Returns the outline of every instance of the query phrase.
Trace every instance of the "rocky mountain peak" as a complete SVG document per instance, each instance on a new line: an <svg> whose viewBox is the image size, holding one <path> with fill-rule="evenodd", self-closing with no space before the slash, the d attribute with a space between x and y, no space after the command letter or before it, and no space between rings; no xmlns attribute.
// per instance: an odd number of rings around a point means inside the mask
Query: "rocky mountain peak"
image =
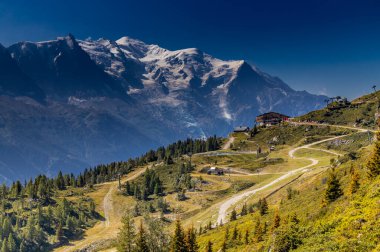
<svg viewBox="0 0 380 252"><path fill-rule="evenodd" d="M35 42L21 42L6 48L0 47L0 158L0 175L16 178L17 174L12 169L32 175L38 172L55 173L58 168L70 172L78 168L135 156L148 149L187 137L199 138L214 135L225 135L236 125L252 125L257 114L269 111L276 111L290 116L294 116L322 107L325 97L294 90L281 80L262 71L243 60L221 60L196 48L170 50L127 37L114 41L104 38L96 40L76 40L74 36L68 35L51 41Z"/></svg>

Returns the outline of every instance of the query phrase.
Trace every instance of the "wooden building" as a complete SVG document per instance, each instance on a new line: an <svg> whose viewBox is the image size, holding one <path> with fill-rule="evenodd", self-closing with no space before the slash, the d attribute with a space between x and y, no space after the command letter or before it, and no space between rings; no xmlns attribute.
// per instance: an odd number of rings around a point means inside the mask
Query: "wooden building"
<svg viewBox="0 0 380 252"><path fill-rule="evenodd" d="M284 115L276 112L267 112L269 113L265 113L256 117L256 123L262 126L264 125L269 126L278 124L284 121L288 121L289 120L289 116Z"/></svg>

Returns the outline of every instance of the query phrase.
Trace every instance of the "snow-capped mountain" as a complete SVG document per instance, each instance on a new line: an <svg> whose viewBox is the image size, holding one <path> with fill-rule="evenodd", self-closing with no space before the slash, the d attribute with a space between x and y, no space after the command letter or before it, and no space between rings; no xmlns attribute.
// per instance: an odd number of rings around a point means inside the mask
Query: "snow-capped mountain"
<svg viewBox="0 0 380 252"><path fill-rule="evenodd" d="M193 102L196 107L202 107L209 111L216 117L231 124L237 123L252 124L253 115L271 110L275 110L292 115L298 115L317 108L322 105L323 97L295 91L278 78L269 75L242 60L234 61L225 61L217 59L195 48L172 51L162 48L156 45L149 45L135 39L124 37L116 41L101 39L94 41L90 40L80 41L80 45L100 67L122 83L127 92L131 96L145 97L144 103L148 104L172 107ZM241 120L244 113L248 113L246 119Z"/></svg>
<svg viewBox="0 0 380 252"><path fill-rule="evenodd" d="M224 136L236 125L252 125L256 114L272 110L295 116L322 107L325 97L313 95L303 91L295 91L278 78L271 76L242 60L234 61L223 61L194 48L172 51L134 39L124 37L116 41L104 39L94 40L77 40L70 35L55 40L42 42L21 42L6 48L0 46L0 150L0 173L4 179L19 178L19 174L32 176L38 172L56 173L58 169L69 171L100 163L123 159L140 154L148 149L185 137L203 137L215 134Z"/></svg>

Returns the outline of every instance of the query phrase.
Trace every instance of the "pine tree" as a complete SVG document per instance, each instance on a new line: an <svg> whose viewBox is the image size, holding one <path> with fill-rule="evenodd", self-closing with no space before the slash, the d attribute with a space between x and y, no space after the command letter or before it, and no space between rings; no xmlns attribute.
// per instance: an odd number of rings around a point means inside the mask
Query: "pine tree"
<svg viewBox="0 0 380 252"><path fill-rule="evenodd" d="M272 229L272 231L278 228L280 225L281 218L280 218L278 210L276 210L274 217Z"/></svg>
<svg viewBox="0 0 380 252"><path fill-rule="evenodd" d="M130 252L134 251L132 246L134 242L135 232L134 224L132 218L129 216L131 215L127 215L122 218L122 222L123 226L122 226L118 235L117 242L117 250L120 252Z"/></svg>
<svg viewBox="0 0 380 252"><path fill-rule="evenodd" d="M12 233L11 233L8 238L8 247L10 252L16 252L17 250L16 242L14 238Z"/></svg>
<svg viewBox="0 0 380 252"><path fill-rule="evenodd" d="M268 213L268 204L265 198L261 199L260 199L259 203L259 207L260 215L262 215L262 216Z"/></svg>
<svg viewBox="0 0 380 252"><path fill-rule="evenodd" d="M174 235L172 239L171 250L169 251L174 252L185 252L187 251L184 236L184 232L182 228L181 224L179 220L178 221L177 219L176 224Z"/></svg>
<svg viewBox="0 0 380 252"><path fill-rule="evenodd" d="M77 227L73 217L69 216L67 216L66 221L66 228L70 233L72 235L76 234L76 229Z"/></svg>
<svg viewBox="0 0 380 252"><path fill-rule="evenodd" d="M140 228L137 236L136 245L136 250L133 251L137 252L149 252L149 249L147 244L146 235L142 222L140 224Z"/></svg>
<svg viewBox="0 0 380 252"><path fill-rule="evenodd" d="M35 232L33 236L35 244L40 248L43 248L48 242L46 234L43 230L40 225L36 225Z"/></svg>
<svg viewBox="0 0 380 252"><path fill-rule="evenodd" d="M63 240L63 233L62 224L59 223L56 230L55 237L56 241L59 243L61 243Z"/></svg>
<svg viewBox="0 0 380 252"><path fill-rule="evenodd" d="M12 226L9 218L7 217L6 216L3 220L2 227L2 236L4 237L8 237L12 231Z"/></svg>
<svg viewBox="0 0 380 252"><path fill-rule="evenodd" d="M380 132L379 130L376 134L376 138L377 138L375 145L375 147L370 158L367 163L368 175L371 178L377 177L380 173Z"/></svg>
<svg viewBox="0 0 380 252"><path fill-rule="evenodd" d="M359 180L360 178L358 173L354 167L351 173L351 180L349 188L349 194L351 195L355 193L356 193L360 186Z"/></svg>
<svg viewBox="0 0 380 252"><path fill-rule="evenodd" d="M1 250L1 252L10 252L9 249L7 239L5 239L7 238L3 239Z"/></svg>
<svg viewBox="0 0 380 252"><path fill-rule="evenodd" d="M260 219L258 219L255 226L254 230L254 234L255 238L254 236L256 242L259 242L263 240L263 232L261 224Z"/></svg>
<svg viewBox="0 0 380 252"><path fill-rule="evenodd" d="M325 193L325 197L326 201L330 203L334 201L342 195L342 189L340 188L340 184L338 179L334 171L332 171L331 173L330 171L329 177L327 181L327 187Z"/></svg>
<svg viewBox="0 0 380 252"><path fill-rule="evenodd" d="M185 240L187 252L197 252L199 249L199 247L196 240L196 233L193 227L191 227L191 228L187 230Z"/></svg>
<svg viewBox="0 0 380 252"><path fill-rule="evenodd" d="M256 125L255 123L253 130L251 132L251 137L254 137L258 132L258 130Z"/></svg>
<svg viewBox="0 0 380 252"><path fill-rule="evenodd" d="M62 172L60 170L59 173L56 179L56 187L60 190L64 190L65 188L65 184Z"/></svg>
<svg viewBox="0 0 380 252"><path fill-rule="evenodd" d="M28 252L27 245L26 246L25 241L22 241L20 245L20 250L18 251L23 252Z"/></svg>
<svg viewBox="0 0 380 252"><path fill-rule="evenodd" d="M229 228L230 227L226 226L225 232L225 236L224 238L227 242L229 238Z"/></svg>
<svg viewBox="0 0 380 252"><path fill-rule="evenodd" d="M244 204L241 211L241 216L247 215L248 211L248 208L246 203L244 203Z"/></svg>
<svg viewBox="0 0 380 252"><path fill-rule="evenodd" d="M249 243L249 232L250 231L246 230L244 238L244 241L246 245Z"/></svg>
<svg viewBox="0 0 380 252"><path fill-rule="evenodd" d="M254 213L254 207L251 203L248 208L248 212L250 213Z"/></svg>
<svg viewBox="0 0 380 252"><path fill-rule="evenodd" d="M33 215L32 215L28 218L26 226L23 230L23 236L26 240L31 241L33 241L34 236L36 232L35 223L35 219Z"/></svg>
<svg viewBox="0 0 380 252"><path fill-rule="evenodd" d="M237 220L237 213L235 209L236 208L234 208L231 213L230 220L231 221L233 221Z"/></svg>
<svg viewBox="0 0 380 252"><path fill-rule="evenodd" d="M213 250L213 243L211 241L207 241L209 242L207 243L205 252L212 252Z"/></svg>
<svg viewBox="0 0 380 252"><path fill-rule="evenodd" d="M286 223L284 227L279 228L277 232L276 233L276 239L274 240L273 249L274 252L289 251L295 249L300 245L302 240L301 239L302 235L300 232L298 224L300 222L296 215L297 214L294 214L288 218Z"/></svg>
<svg viewBox="0 0 380 252"><path fill-rule="evenodd" d="M238 235L238 232L237 227L235 224L232 234L232 240L236 240Z"/></svg>
<svg viewBox="0 0 380 252"><path fill-rule="evenodd" d="M224 238L224 240L222 244L222 248L221 246L220 252L226 252L227 250L227 242Z"/></svg>

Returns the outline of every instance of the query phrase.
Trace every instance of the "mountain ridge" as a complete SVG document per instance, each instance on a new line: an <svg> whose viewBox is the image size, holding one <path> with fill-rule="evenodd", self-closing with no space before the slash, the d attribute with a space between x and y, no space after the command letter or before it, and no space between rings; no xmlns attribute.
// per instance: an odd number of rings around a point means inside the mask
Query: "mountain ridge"
<svg viewBox="0 0 380 252"><path fill-rule="evenodd" d="M13 65L30 81L28 85L32 92L16 93L12 95L11 88L0 81L0 110L4 123L0 132L0 141L5 154L0 154L0 160L8 160L0 164L0 174L7 174L9 170L24 171L27 164L32 163L32 169L28 169L28 176L42 172L53 174L59 169L68 172L74 172L81 167L137 156L147 149L160 146L185 137L202 138L213 135L225 135L236 125L252 125L254 118L257 114L273 110L293 116L305 113L323 106L325 97L294 90L278 78L269 75L241 60L225 61L215 58L199 49L193 48L172 51L155 45L148 45L141 41L127 37L114 41L105 39L91 40L78 40L71 35L54 40L39 42L20 42L2 50L12 59L5 66ZM15 172L7 179L17 179L17 172ZM18 76L11 75L11 80L17 80ZM38 99L33 92L39 94ZM0 61L7 58L2 56ZM16 81L21 86L22 82ZM37 140L31 140L37 136Z"/></svg>

